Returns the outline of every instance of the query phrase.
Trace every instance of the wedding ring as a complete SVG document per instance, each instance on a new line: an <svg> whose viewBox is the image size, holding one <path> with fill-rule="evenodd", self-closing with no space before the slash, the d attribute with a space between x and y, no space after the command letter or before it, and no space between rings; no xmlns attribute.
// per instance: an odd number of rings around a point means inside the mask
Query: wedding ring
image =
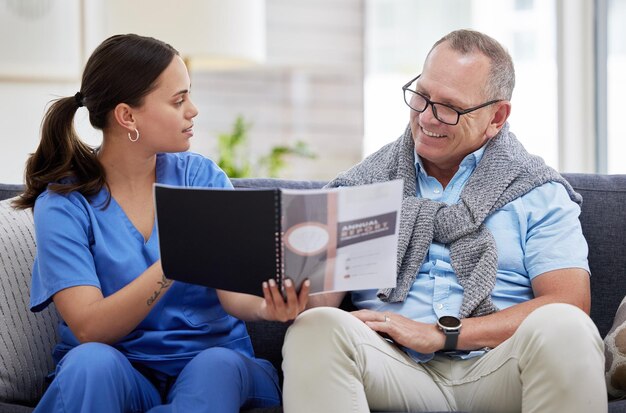
<svg viewBox="0 0 626 413"><path fill-rule="evenodd" d="M390 321L390 317L387 315L385 315L384 318L384 322L387 323Z"/></svg>

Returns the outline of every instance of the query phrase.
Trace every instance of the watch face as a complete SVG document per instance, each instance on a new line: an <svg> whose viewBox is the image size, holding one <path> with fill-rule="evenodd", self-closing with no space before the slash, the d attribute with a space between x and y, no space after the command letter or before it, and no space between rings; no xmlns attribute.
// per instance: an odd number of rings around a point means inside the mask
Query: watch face
<svg viewBox="0 0 626 413"><path fill-rule="evenodd" d="M461 320L456 317L452 316L443 316L438 319L438 323L442 328L453 329L457 329L461 327Z"/></svg>

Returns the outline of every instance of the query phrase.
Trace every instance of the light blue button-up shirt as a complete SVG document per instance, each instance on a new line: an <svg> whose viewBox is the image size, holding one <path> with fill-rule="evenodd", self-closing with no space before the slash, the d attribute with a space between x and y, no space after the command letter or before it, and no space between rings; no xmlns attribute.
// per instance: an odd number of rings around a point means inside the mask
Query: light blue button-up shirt
<svg viewBox="0 0 626 413"><path fill-rule="evenodd" d="M580 207L572 201L563 185L550 181L511 202L488 217L484 223L494 236L498 252L498 266L496 282L491 299L500 310L534 298L531 283L533 278L549 271L565 268L581 268L589 272L587 258L588 248L579 222ZM432 242L406 300L400 303L385 303L376 297L376 290L353 291L352 299L357 308L394 312L417 321L434 324L439 317L446 315L458 316L463 296L463 290L450 264L450 254L448 245ZM418 156L416 156L417 196L445 203L449 205L459 202L460 193L483 156L484 147L464 157L459 169L445 189L434 177L428 176ZM408 351L417 361L429 361L433 356Z"/></svg>

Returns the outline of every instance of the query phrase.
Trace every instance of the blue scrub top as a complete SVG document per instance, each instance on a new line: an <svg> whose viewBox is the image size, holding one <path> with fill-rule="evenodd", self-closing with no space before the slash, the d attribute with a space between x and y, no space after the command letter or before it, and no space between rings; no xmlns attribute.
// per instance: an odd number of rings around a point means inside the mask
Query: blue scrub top
<svg viewBox="0 0 626 413"><path fill-rule="evenodd" d="M46 190L37 199L34 210L37 250L33 271L30 306L32 311L41 311L51 302L54 294L65 288L88 285L98 287L106 297L123 288L159 259L159 242L155 224L151 237L146 241L112 197L108 208L102 209L108 194L104 187L90 202L78 192L62 195ZM253 357L253 349L244 323L226 313L220 304L215 289L179 282L175 282L135 330L114 345L133 362L175 377L189 360L203 350L217 346L232 349ZM212 161L200 155L191 153L157 154L156 169L156 182L179 186L232 188L232 184L222 170ZM53 352L55 363L79 343L65 322L61 321L59 328L60 341Z"/></svg>

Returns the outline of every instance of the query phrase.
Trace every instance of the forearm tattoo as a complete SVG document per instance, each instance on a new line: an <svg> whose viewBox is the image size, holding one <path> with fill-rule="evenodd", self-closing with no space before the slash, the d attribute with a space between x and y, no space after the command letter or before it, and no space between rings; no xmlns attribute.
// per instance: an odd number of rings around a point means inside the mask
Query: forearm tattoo
<svg viewBox="0 0 626 413"><path fill-rule="evenodd" d="M164 274L163 274L162 278L159 282L158 280L159 287L152 295L152 296L148 298L147 303L148 306L151 306L161 294L164 290L168 288L172 283L172 281L166 278Z"/></svg>

